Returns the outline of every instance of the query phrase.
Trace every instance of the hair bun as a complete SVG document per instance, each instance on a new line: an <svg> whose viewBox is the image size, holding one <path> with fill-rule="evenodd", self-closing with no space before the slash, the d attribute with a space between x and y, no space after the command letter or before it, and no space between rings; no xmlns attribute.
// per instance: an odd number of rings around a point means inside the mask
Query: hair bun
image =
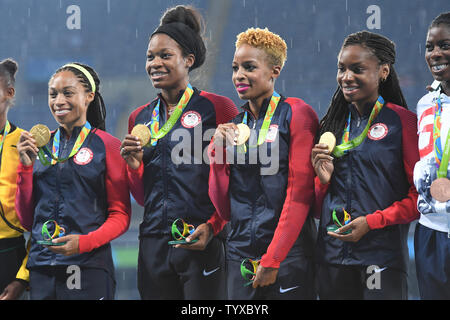
<svg viewBox="0 0 450 320"><path fill-rule="evenodd" d="M198 34L201 34L203 26L203 20L201 15L196 9L191 6L178 5L178 6L171 8L166 11L161 19L160 24L161 25L177 22L182 23L188 26Z"/></svg>
<svg viewBox="0 0 450 320"><path fill-rule="evenodd" d="M18 63L14 60L10 58L7 58L0 62L0 66L1 65L10 73L11 77L14 77L18 69Z"/></svg>

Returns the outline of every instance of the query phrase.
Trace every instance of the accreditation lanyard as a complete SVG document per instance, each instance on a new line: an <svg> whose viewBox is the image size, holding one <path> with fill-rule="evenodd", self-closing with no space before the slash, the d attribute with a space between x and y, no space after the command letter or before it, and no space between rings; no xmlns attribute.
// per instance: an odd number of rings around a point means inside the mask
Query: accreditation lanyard
<svg viewBox="0 0 450 320"><path fill-rule="evenodd" d="M7 135L10 131L11 130L11 126L8 120L6 120L6 124L5 125L4 130L1 141L0 142L0 156L2 153L2 151L5 139Z"/></svg>
<svg viewBox="0 0 450 320"><path fill-rule="evenodd" d="M175 107L174 111L166 122L161 129L159 129L160 111L160 99L159 99L153 111L150 123L151 139L150 143L152 146L156 146L158 140L162 138L171 130L182 114L185 108L189 102L194 92L192 87L189 83L178 103Z"/></svg>
<svg viewBox="0 0 450 320"><path fill-rule="evenodd" d="M269 130L272 118L279 103L281 96L275 91L274 91L270 100L264 119L261 129L260 129L256 145L249 145L250 149L256 147L264 143L266 139L267 134ZM242 123L247 125L248 119L248 114L247 110L244 114ZM237 146L242 149L241 151L245 153L247 149L246 148L246 143L241 146Z"/></svg>
<svg viewBox="0 0 450 320"><path fill-rule="evenodd" d="M380 96L379 96L372 110L367 124L362 133L357 137L349 141L349 136L351 120L351 112L349 115L346 126L343 133L342 140L341 144L335 147L333 151L333 155L337 157L342 157L347 151L352 149L360 145L365 139L367 135L369 129L373 121L381 110L384 104L384 99Z"/></svg>
<svg viewBox="0 0 450 320"><path fill-rule="evenodd" d="M444 178L447 176L447 172L450 154L450 148L449 137L450 129L447 135L444 150L442 150L441 137L441 119L442 111L441 92L439 91L436 104L434 108L434 113L433 136L436 164L438 168L437 174L437 178Z"/></svg>

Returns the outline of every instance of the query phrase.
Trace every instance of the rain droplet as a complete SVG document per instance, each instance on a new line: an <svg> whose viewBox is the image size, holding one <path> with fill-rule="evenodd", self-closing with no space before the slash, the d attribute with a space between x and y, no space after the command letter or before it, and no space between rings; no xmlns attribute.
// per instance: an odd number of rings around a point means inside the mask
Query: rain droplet
<svg viewBox="0 0 450 320"><path fill-rule="evenodd" d="M320 41L318 40L317 42L318 52L320 52Z"/></svg>
<svg viewBox="0 0 450 320"><path fill-rule="evenodd" d="M136 38L137 40L138 36L138 29L136 27L136 33L135 31Z"/></svg>
<svg viewBox="0 0 450 320"><path fill-rule="evenodd" d="M111 10L110 5L110 0L107 0L107 12L109 15L110 12L110 8Z"/></svg>
<svg viewBox="0 0 450 320"><path fill-rule="evenodd" d="M245 9L246 4L246 0L243 0L243 6Z"/></svg>
<svg viewBox="0 0 450 320"><path fill-rule="evenodd" d="M31 105L34 105L34 96L31 96Z"/></svg>
<svg viewBox="0 0 450 320"><path fill-rule="evenodd" d="M316 7L314 4L312 8L313 10L313 14L317 13L316 12Z"/></svg>

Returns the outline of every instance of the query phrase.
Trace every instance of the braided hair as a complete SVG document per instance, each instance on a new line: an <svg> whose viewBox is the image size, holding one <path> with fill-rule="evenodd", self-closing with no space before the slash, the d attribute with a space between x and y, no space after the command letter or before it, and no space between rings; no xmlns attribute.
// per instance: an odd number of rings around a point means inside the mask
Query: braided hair
<svg viewBox="0 0 450 320"><path fill-rule="evenodd" d="M15 75L17 71L18 67L18 65L16 61L10 58L9 58L2 60L0 63L0 81L3 81L4 88L14 88L15 86ZM7 108L11 107L14 103L14 99L10 99L5 103L7 104Z"/></svg>
<svg viewBox="0 0 450 320"><path fill-rule="evenodd" d="M94 69L89 66L77 62L73 63L80 66L87 70L91 75L94 80L95 86L95 95L93 101L89 104L86 117L88 122L94 127L100 129L104 131L106 130L105 126L106 110L105 104L103 99L99 91L100 87L100 81L98 76ZM65 71L71 71L79 80L87 92L91 92L93 88L92 88L90 83L86 76L79 70L73 67L69 66L63 66L56 71L55 75L60 72Z"/></svg>
<svg viewBox="0 0 450 320"><path fill-rule="evenodd" d="M359 45L369 50L379 61L379 65L388 64L390 68L390 72L386 80L379 83L379 94L383 97L386 102L394 103L407 109L407 104L400 87L399 82L394 66L396 53L394 42L381 35L366 31L362 31L348 35L345 39L341 49L353 45ZM317 138L325 132L330 131L337 137L341 135L346 123L348 112L348 103L345 99L340 86L338 86L333 96L326 114L320 122L319 134Z"/></svg>

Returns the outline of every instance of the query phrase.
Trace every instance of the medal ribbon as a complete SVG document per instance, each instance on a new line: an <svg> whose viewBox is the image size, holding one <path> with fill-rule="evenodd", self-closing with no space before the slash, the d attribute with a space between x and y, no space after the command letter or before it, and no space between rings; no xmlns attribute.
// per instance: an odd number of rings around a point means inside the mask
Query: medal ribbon
<svg viewBox="0 0 450 320"><path fill-rule="evenodd" d="M263 123L258 136L257 145L249 145L249 147L253 148L258 146L264 143L266 139L267 133L268 133L272 118L278 105L281 98L281 96L275 91L274 91L269 103L269 105L266 112ZM248 117L247 110L244 115L242 123L247 125L248 119ZM239 147L242 147L244 154L246 151L246 143Z"/></svg>
<svg viewBox="0 0 450 320"><path fill-rule="evenodd" d="M8 120L6 120L6 124L5 125L4 130L1 141L0 142L0 155L1 155L4 142L7 135L11 129L11 126Z"/></svg>
<svg viewBox="0 0 450 320"><path fill-rule="evenodd" d="M351 120L351 113L349 115L342 139L342 143L334 148L333 155L337 157L342 157L346 151L350 150L358 146L363 142L367 135L369 129L373 121L379 113L384 105L384 99L380 96L379 96L373 108L369 117L368 123L362 133L357 137L349 141L350 124Z"/></svg>
<svg viewBox="0 0 450 320"><path fill-rule="evenodd" d="M51 154L47 146L45 146L39 149L38 156L41 163L46 166L66 161L76 154L79 150L86 139L91 129L91 126L89 122L86 123L81 130L68 157L61 159L58 158L59 149L60 141L60 129L57 130L54 136L52 150ZM52 159L50 163L45 157L45 154Z"/></svg>
<svg viewBox="0 0 450 320"><path fill-rule="evenodd" d="M156 106L153 111L150 123L151 139L150 143L152 146L156 146L158 140L162 138L171 130L182 114L185 108L189 102L194 92L192 87L189 83L178 103L175 107L174 111L167 121L160 130L159 127L159 118L160 100L159 98Z"/></svg>
<svg viewBox="0 0 450 320"><path fill-rule="evenodd" d="M440 94L440 90L434 110L433 138L435 154L436 164L438 167L437 178L445 178L447 175L448 163L449 165L450 151L449 134L447 134L444 150L442 150L441 137L441 124L442 104Z"/></svg>

